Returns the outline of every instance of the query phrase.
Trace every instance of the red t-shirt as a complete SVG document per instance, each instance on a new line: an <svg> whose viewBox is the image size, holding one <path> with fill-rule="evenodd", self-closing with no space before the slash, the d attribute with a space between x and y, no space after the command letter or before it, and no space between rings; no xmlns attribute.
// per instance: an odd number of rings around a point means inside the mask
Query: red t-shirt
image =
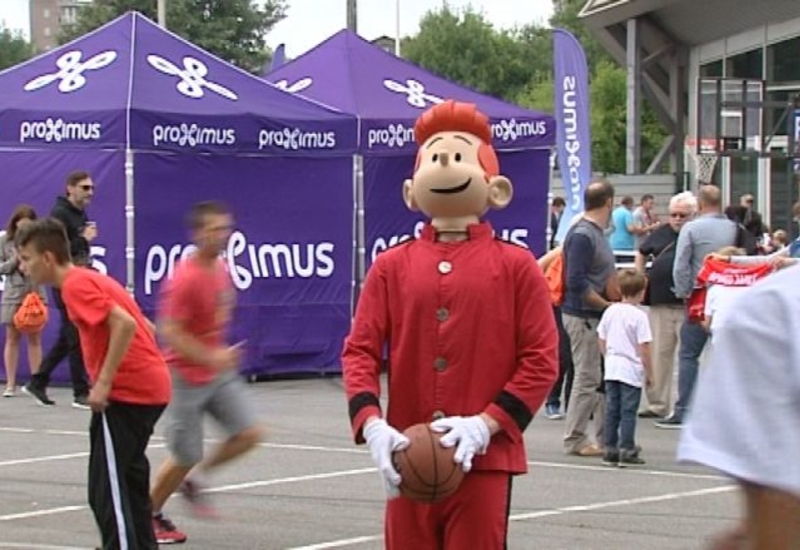
<svg viewBox="0 0 800 550"><path fill-rule="evenodd" d="M68 272L61 289L62 295L69 317L78 328L85 365L92 382L96 381L107 353L110 333L107 320L113 307L118 305L135 319L137 325L134 336L113 378L109 400L144 405L163 405L169 403L171 392L171 381L168 369L149 326L136 302L124 288L113 279L87 268L74 268Z"/></svg>
<svg viewBox="0 0 800 550"><path fill-rule="evenodd" d="M766 261L755 264L733 264L709 258L704 261L695 283L695 287L687 303L689 321L700 322L705 318L705 305L707 292L709 285L719 285L731 287L744 287L753 285L756 281L774 272L775 266Z"/></svg>
<svg viewBox="0 0 800 550"><path fill-rule="evenodd" d="M212 266L205 266L198 262L195 256L191 256L180 262L170 280L164 285L159 309L159 318L177 322L191 335L198 339L208 348L213 349L223 346L235 303L235 293L228 273L222 261L218 260ZM192 362L169 349L167 353L167 361L181 376L188 383L194 385L206 384L215 378L217 372L208 366Z"/></svg>

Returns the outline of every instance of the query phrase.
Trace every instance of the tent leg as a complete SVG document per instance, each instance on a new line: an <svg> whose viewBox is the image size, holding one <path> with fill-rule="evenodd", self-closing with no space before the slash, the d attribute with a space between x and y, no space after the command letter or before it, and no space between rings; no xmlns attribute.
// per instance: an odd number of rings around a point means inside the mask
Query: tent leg
<svg viewBox="0 0 800 550"><path fill-rule="evenodd" d="M134 209L134 152L130 149L126 149L125 166L125 180L126 198L125 207L126 229L126 246L125 250L126 268L126 290L133 295L135 287L135 246L134 223L135 218Z"/></svg>
<svg viewBox="0 0 800 550"><path fill-rule="evenodd" d="M365 225L364 184L363 156L357 154L353 156L353 172L354 218L354 257L355 265L351 308L351 312L354 316L356 302L365 278L366 268L366 248Z"/></svg>

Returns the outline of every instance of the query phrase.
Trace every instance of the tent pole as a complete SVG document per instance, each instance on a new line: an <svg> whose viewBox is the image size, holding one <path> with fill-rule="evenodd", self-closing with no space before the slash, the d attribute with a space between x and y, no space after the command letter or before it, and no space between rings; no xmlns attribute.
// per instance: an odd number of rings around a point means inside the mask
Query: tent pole
<svg viewBox="0 0 800 550"><path fill-rule="evenodd" d="M365 279L366 269L366 250L367 246L365 231L364 177L363 155L357 154L353 156L354 162L353 168L356 215L356 232L357 262L356 295L360 294Z"/></svg>
<svg viewBox="0 0 800 550"><path fill-rule="evenodd" d="M553 230L550 222L552 210L552 205L554 197L553 189L556 158L556 152L555 148L551 148L549 158L549 170L547 208L547 212L545 217L546 229L546 233L545 254L550 248L550 243L553 242Z"/></svg>
<svg viewBox="0 0 800 550"><path fill-rule="evenodd" d="M125 186L126 194L125 207L126 229L126 246L125 250L126 266L126 289L132 295L134 294L135 284L135 251L134 228L134 154L132 150L128 148L125 153Z"/></svg>

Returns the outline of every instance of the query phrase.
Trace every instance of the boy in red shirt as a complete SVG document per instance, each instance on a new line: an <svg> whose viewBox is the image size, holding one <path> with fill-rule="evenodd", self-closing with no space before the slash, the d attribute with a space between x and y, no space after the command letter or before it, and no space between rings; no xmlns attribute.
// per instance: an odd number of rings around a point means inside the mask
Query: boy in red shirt
<svg viewBox="0 0 800 550"><path fill-rule="evenodd" d="M169 348L167 360L173 372L173 391L167 434L170 456L159 469L151 493L154 514L153 519L157 540L163 544L184 542L187 537L162 514L162 508L171 494L179 487L197 515L214 516L214 512L203 500L201 476L208 471L241 455L256 446L262 437L262 431L249 400L246 388L237 370L241 353L241 343L231 346L225 344L235 302L235 292L221 255L226 246L233 227L233 218L225 205L217 202L201 202L193 206L188 217L188 224L197 250L178 265L172 277L164 287L159 306L159 330ZM213 417L227 432L228 438L203 460L203 421L206 413Z"/></svg>
<svg viewBox="0 0 800 550"><path fill-rule="evenodd" d="M154 426L169 401L171 389L169 372L156 344L153 325L144 316L132 297L113 279L95 271L72 265L65 229L59 221L50 218L34 221L17 232L16 241L23 268L36 284L48 284L60 290L69 318L77 327L87 370L93 385L87 399L93 412L90 426L89 501L101 534L104 549L154 550L158 548L152 527L149 493L149 463L145 453Z"/></svg>

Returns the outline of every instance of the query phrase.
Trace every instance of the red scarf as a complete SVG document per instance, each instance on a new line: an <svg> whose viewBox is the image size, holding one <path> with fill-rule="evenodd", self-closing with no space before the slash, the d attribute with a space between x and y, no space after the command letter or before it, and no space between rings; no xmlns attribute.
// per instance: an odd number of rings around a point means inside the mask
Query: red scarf
<svg viewBox="0 0 800 550"><path fill-rule="evenodd" d="M750 286L762 278L772 273L775 268L771 263L761 263L746 265L734 264L709 258L705 262L698 275L695 283L695 287L687 303L689 321L698 322L704 320L705 303L708 286L719 285L730 287L745 287Z"/></svg>

